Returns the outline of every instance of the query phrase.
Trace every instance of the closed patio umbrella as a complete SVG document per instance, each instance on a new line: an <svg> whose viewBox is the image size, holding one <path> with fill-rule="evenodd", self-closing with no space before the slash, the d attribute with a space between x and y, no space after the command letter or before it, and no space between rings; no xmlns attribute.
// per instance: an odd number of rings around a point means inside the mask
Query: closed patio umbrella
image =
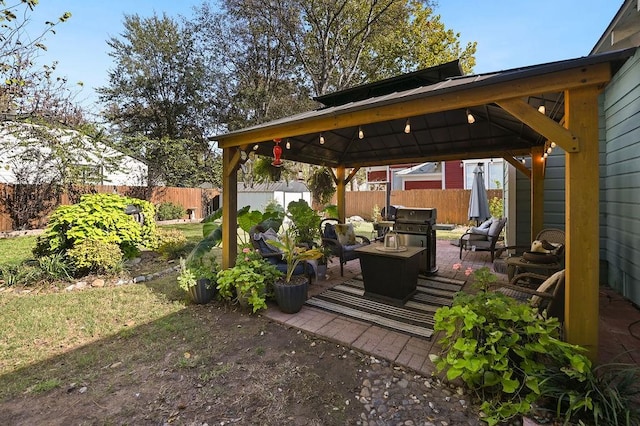
<svg viewBox="0 0 640 426"><path fill-rule="evenodd" d="M469 204L468 216L470 220L476 220L478 224L492 216L490 215L489 204L484 182L482 163L478 163L478 164L473 171L474 175Z"/></svg>

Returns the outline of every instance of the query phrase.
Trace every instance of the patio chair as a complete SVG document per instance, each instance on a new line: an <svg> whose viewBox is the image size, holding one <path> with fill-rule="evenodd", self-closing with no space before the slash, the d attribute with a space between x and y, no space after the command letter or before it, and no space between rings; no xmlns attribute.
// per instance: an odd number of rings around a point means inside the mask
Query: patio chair
<svg viewBox="0 0 640 426"><path fill-rule="evenodd" d="M461 236L459 241L460 253L460 259L462 259L462 254L463 250L482 251L490 251L491 255L491 261L494 261L496 250L497 250L496 245L500 237L500 235L506 223L507 218L491 218L477 227L473 227L469 229Z"/></svg>
<svg viewBox="0 0 640 426"><path fill-rule="evenodd" d="M264 230L261 226L252 227L249 233L252 246L259 252L262 257L277 268L281 272L286 274L288 269L287 263L282 257L282 253L276 247L266 242L269 240L277 240L279 235L271 228ZM302 261L295 267L293 275L306 275L312 278L315 274L312 267L306 262Z"/></svg>
<svg viewBox="0 0 640 426"><path fill-rule="evenodd" d="M359 259L355 249L370 244L370 240L363 236L359 236L355 234L352 224L342 224L337 218L326 218L321 221L320 227L320 231L322 239L322 245L329 248L332 254L340 258L340 264L341 276L343 276L344 270L344 266L349 260Z"/></svg>
<svg viewBox="0 0 640 426"><path fill-rule="evenodd" d="M564 318L565 286L565 270L563 269L548 277L543 275L527 272L516 275L508 284L504 283L499 283L495 284L492 290L500 292L510 297L524 302L528 301L531 306L539 308L540 312L546 311L547 317L553 317L557 318L562 322Z"/></svg>
<svg viewBox="0 0 640 426"><path fill-rule="evenodd" d="M555 228L545 228L537 234L534 240L541 241L546 241L552 244L565 246L565 233L563 230ZM517 256L521 256L526 251L531 250L531 245L519 245L514 246L507 246L499 248L496 252L496 256L500 257L503 253L507 253L508 257Z"/></svg>

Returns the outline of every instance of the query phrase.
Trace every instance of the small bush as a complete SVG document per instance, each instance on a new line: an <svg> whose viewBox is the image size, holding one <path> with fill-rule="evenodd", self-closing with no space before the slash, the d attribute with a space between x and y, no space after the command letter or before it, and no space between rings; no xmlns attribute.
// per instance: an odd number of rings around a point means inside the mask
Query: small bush
<svg viewBox="0 0 640 426"><path fill-rule="evenodd" d="M100 274L114 274L123 270L123 254L120 248L116 243L99 240L85 240L72 248L67 253L70 262L81 275L93 273Z"/></svg>
<svg viewBox="0 0 640 426"><path fill-rule="evenodd" d="M180 230L174 229L158 228L158 244L157 251L164 259L177 259L184 253L187 243L187 239L184 233Z"/></svg>
<svg viewBox="0 0 640 426"><path fill-rule="evenodd" d="M100 241L117 244L126 258L135 257L139 252L139 245L151 247L156 243L157 237L155 219L155 207L147 201L125 197L115 194L89 194L82 196L80 203L68 206L59 206L49 218L49 222L43 235L39 237L34 253L38 257L45 255L62 254L85 240ZM133 214L126 214L132 208L139 213Z"/></svg>
<svg viewBox="0 0 640 426"><path fill-rule="evenodd" d="M157 220L162 221L178 219L182 218L186 215L186 211L181 205L175 204L171 202L162 202L156 206L156 212Z"/></svg>
<svg viewBox="0 0 640 426"><path fill-rule="evenodd" d="M37 259L38 267L40 270L42 279L50 282L59 280L70 281L73 274L73 267L69 265L62 255L52 255L50 256L44 256Z"/></svg>

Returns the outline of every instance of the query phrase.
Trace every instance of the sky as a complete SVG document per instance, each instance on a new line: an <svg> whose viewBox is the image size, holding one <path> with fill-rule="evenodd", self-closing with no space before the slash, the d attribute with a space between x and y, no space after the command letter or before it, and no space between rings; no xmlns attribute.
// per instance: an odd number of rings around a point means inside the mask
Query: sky
<svg viewBox="0 0 640 426"><path fill-rule="evenodd" d="M477 40L476 65L473 72L478 74L587 56L622 5L623 0L440 0L435 10L446 27L459 33L462 46ZM42 62L58 61L58 75L67 77L70 83L84 82L84 87L75 100L86 106L92 105L96 99L94 89L108 84L108 70L114 67L106 41L123 33L123 15L137 14L142 17L165 13L170 16L191 16L194 8L201 4L203 0L41 0L32 16L32 25L54 19L67 11L72 13L71 19L56 28L56 33L45 40L48 50L41 58Z"/></svg>

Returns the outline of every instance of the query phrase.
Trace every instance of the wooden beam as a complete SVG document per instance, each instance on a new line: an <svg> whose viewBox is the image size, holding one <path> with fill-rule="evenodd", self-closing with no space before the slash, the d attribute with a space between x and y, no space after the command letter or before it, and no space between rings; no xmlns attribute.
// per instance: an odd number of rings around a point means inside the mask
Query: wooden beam
<svg viewBox="0 0 640 426"><path fill-rule="evenodd" d="M531 172L522 162L518 160L513 156L508 155L503 157L505 161L509 163L522 173L529 179L531 180Z"/></svg>
<svg viewBox="0 0 640 426"><path fill-rule="evenodd" d="M280 122L217 137L218 144L222 148L247 144L278 138L292 137L303 134L316 133L374 123L451 110L492 103L497 99L506 99L524 97L547 92L556 92L574 88L603 84L610 80L610 68L608 62L560 71L491 84L490 77L486 77L486 84L468 88L461 85L443 93L438 91L398 99L396 102L377 106L363 106L360 110L350 109L328 109L326 112L292 121Z"/></svg>
<svg viewBox="0 0 640 426"><path fill-rule="evenodd" d="M356 167L352 168L345 180L345 184L348 184L353 178L360 169L360 167Z"/></svg>
<svg viewBox="0 0 640 426"><path fill-rule="evenodd" d="M581 146L579 152L567 153L565 174L566 220L566 247L565 251L566 271L565 327L567 342L587 347L589 356L592 361L597 361L599 316L599 153L598 126L598 100L599 88L592 86L565 91L565 114L567 127L578 136Z"/></svg>
<svg viewBox="0 0 640 426"><path fill-rule="evenodd" d="M237 253L237 174L239 154L239 149L223 149L223 168L222 183L223 187L222 198L222 207L223 211L222 218L222 259L221 266L223 270L234 266Z"/></svg>
<svg viewBox="0 0 640 426"><path fill-rule="evenodd" d="M240 154L241 149L237 148L230 148L226 150L229 156L228 162L228 166L225 170L223 163L223 173L236 173L241 162L241 152ZM225 149L223 149L223 154L224 156ZM224 184L223 187L224 189Z"/></svg>
<svg viewBox="0 0 640 426"><path fill-rule="evenodd" d="M532 239L543 229L544 221L544 175L545 161L542 157L544 152L544 147L533 147L531 153L532 164L531 175L531 215L530 219L531 225L531 235Z"/></svg>
<svg viewBox="0 0 640 426"><path fill-rule="evenodd" d="M363 161L351 166L354 167L359 167L382 166L399 164L416 163L454 160L458 161L466 159L470 159L490 157L501 158L505 156L505 150L491 150L493 151L469 152L462 154L458 153L454 155L448 154L438 155L420 156L401 158L391 160L382 158L378 161ZM516 156L521 155L526 156L530 155L530 149L521 149L517 150L509 149L509 155Z"/></svg>
<svg viewBox="0 0 640 426"><path fill-rule="evenodd" d="M337 197L337 201L338 217L341 223L346 223L346 210L345 201L346 189L345 170L345 166L339 166L336 170L337 189L336 193Z"/></svg>
<svg viewBox="0 0 640 426"><path fill-rule="evenodd" d="M580 149L577 138L573 133L545 115L540 113L526 102L520 98L504 99L496 102L499 106L549 140L553 141L567 152L576 152Z"/></svg>

